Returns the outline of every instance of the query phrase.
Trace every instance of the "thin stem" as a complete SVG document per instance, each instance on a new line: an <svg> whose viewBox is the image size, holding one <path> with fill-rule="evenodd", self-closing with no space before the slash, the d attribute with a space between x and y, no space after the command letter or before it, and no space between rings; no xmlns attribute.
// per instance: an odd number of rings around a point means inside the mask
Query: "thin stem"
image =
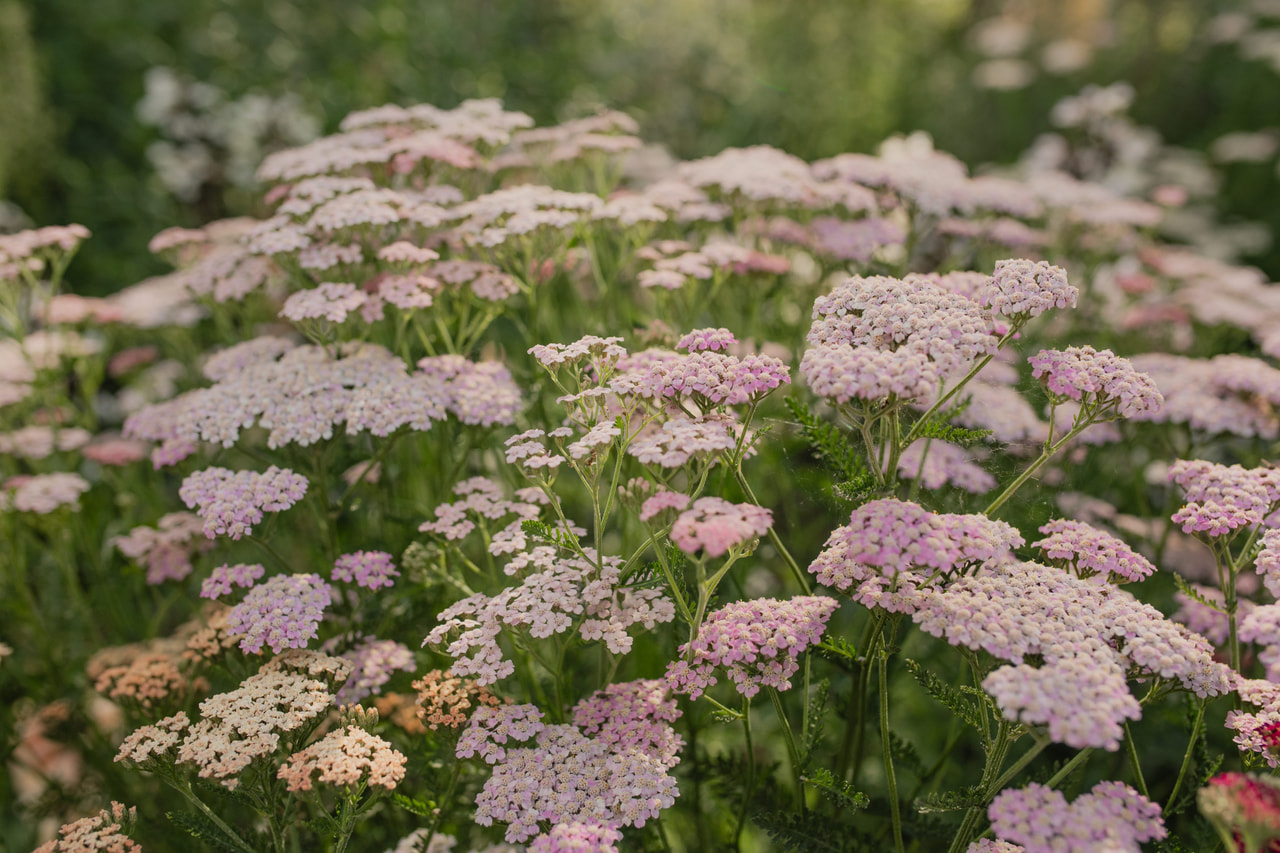
<svg viewBox="0 0 1280 853"><path fill-rule="evenodd" d="M787 565L805 595L810 595L811 587L805 575L792 555L782 542L772 524L768 530L768 537L776 550ZM758 506L760 504L738 465L734 471L737 480L750 502Z"/></svg>
<svg viewBox="0 0 1280 853"><path fill-rule="evenodd" d="M1134 775L1138 790L1143 796L1149 798L1149 792L1141 768L1137 751L1128 722L1123 724L1124 732L1124 741L1129 762Z"/></svg>
<svg viewBox="0 0 1280 853"><path fill-rule="evenodd" d="M1199 702L1199 706L1186 751L1179 772L1172 790L1165 804L1163 812L1167 814L1174 803L1189 770L1193 755L1195 745L1199 737L1207 703L1207 699L1202 698Z"/></svg>
<svg viewBox="0 0 1280 853"><path fill-rule="evenodd" d="M742 714L747 757L748 773L747 783L734 834L734 848L740 848L740 840L745 824L749 803L754 790L756 771L755 757L750 722L750 699L744 697Z"/></svg>
<svg viewBox="0 0 1280 853"><path fill-rule="evenodd" d="M890 813L896 853L905 853L897 786L893 763L890 735L889 708L889 697L887 679L887 670L889 654L887 649L883 648L879 651L878 680L880 715L880 731L882 743L882 752L890 806Z"/></svg>
<svg viewBox="0 0 1280 853"><path fill-rule="evenodd" d="M796 786L798 800L802 816L806 813L806 807L801 759L798 747L795 740L794 734L777 690L770 686L769 693L776 713L781 723Z"/></svg>

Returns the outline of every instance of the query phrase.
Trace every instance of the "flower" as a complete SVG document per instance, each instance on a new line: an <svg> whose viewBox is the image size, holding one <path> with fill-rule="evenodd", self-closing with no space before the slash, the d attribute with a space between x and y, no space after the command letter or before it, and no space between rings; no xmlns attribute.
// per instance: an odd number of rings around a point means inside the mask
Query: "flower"
<svg viewBox="0 0 1280 853"><path fill-rule="evenodd" d="M670 534L672 542L684 552L694 554L701 550L708 557L719 557L733 548L766 534L772 525L772 514L770 510L751 504L735 504L718 497L704 497L696 500L690 508L681 513L674 523Z"/></svg>
<svg viewBox="0 0 1280 853"><path fill-rule="evenodd" d="M404 644L391 640L381 640L371 637L366 637L353 647L344 652L341 656L352 664L352 673L337 693L335 700L340 706L358 703L371 694L380 693L382 686L388 682L396 670L411 671L416 667L413 653Z"/></svg>
<svg viewBox="0 0 1280 853"><path fill-rule="evenodd" d="M136 808L126 808L120 803L113 801L110 810L104 809L96 815L80 819L59 827L57 838L40 845L32 853L91 853L98 850L107 853L141 853L143 848L126 835L126 825L130 828L136 819Z"/></svg>
<svg viewBox="0 0 1280 853"><path fill-rule="evenodd" d="M798 659L803 651L818 642L828 620L838 605L835 599L822 596L802 596L788 600L764 599L729 604L707 617L694 640L679 647L683 659L670 663L665 678L672 691L686 694L695 699L716 682L715 669L723 667L741 695L753 697L762 686L782 690L790 689L789 679L799 668Z"/></svg>
<svg viewBox="0 0 1280 853"><path fill-rule="evenodd" d="M264 472L243 471L235 472L217 466L188 474L179 491L179 496L189 508L195 509L204 522L204 534L211 539L219 535L226 535L235 540L252 533L252 526L262 521L263 511L281 511L292 506L306 494L308 480L292 471L271 466Z"/></svg>
<svg viewBox="0 0 1280 853"><path fill-rule="evenodd" d="M140 526L132 529L127 535L116 537L111 541L119 551L130 559L142 562L147 568L146 581L150 584L158 584L168 580L182 580L192 572L191 556L213 546L201 535L204 529L201 519L192 513L180 512L167 514L159 519L155 528Z"/></svg>
<svg viewBox="0 0 1280 853"><path fill-rule="evenodd" d="M253 586L255 582L263 577L265 570L261 564L237 564L233 566L225 564L214 569L202 585L200 597L213 599L230 594L234 586L238 586L248 588Z"/></svg>
<svg viewBox="0 0 1280 853"><path fill-rule="evenodd" d="M1044 785L1033 783L1021 789L1006 789L996 796L988 810L993 830L1000 839L1020 844L1029 853L1095 853L1102 849L1140 853L1142 842L1162 839L1167 836L1159 806L1121 782L1100 782L1088 793L1068 804L1063 794Z"/></svg>
<svg viewBox="0 0 1280 853"><path fill-rule="evenodd" d="M393 563L391 554L379 551L360 551L339 556L336 561L330 578L335 581L352 582L361 587L372 589L394 586L392 578L400 576Z"/></svg>
<svg viewBox="0 0 1280 853"><path fill-rule="evenodd" d="M356 726L350 725L330 732L322 739L289 757L277 772L277 777L285 781L287 790L293 792L310 791L317 773L319 782L353 788L358 785L366 784L393 790L404 776L407 758L385 740Z"/></svg>
<svg viewBox="0 0 1280 853"><path fill-rule="evenodd" d="M72 473L51 473L11 479L4 484L6 489L13 489L12 495L0 495L0 506L6 505L17 511L45 515L64 507L74 511L79 511L79 496L90 489L90 484L80 475Z"/></svg>
<svg viewBox="0 0 1280 853"><path fill-rule="evenodd" d="M1226 772L1211 778L1206 786L1198 791L1197 800L1201 813L1210 820L1224 837L1234 839L1242 851L1267 850L1280 836L1280 785L1274 777L1250 773Z"/></svg>
<svg viewBox="0 0 1280 853"><path fill-rule="evenodd" d="M239 646L244 652L257 653L267 644L276 654L287 648L304 648L310 639L315 638L325 609L331 602L332 588L316 574L276 575L251 589L242 602L233 607L227 618L227 631L232 634L244 634Z"/></svg>
<svg viewBox="0 0 1280 853"><path fill-rule="evenodd" d="M1069 347L1064 350L1045 350L1027 359L1033 368L1033 376L1041 381L1051 399L1058 402L1071 399L1092 410L1093 416L1126 417L1159 410L1164 399L1149 376L1137 371L1128 360L1117 356L1109 350L1098 351L1088 345L1081 347Z"/></svg>
<svg viewBox="0 0 1280 853"><path fill-rule="evenodd" d="M1031 544L1044 552L1049 560L1062 562L1081 578L1103 573L1114 582L1142 580L1154 573L1155 567L1144 557L1138 554L1122 541L1083 522L1057 518L1038 529L1048 536Z"/></svg>
<svg viewBox="0 0 1280 853"><path fill-rule="evenodd" d="M1066 271L1043 261L1017 260L1010 259L996 262L990 285L979 293L978 300L982 305L1001 315L1017 320L1037 316L1052 308L1075 308L1079 290L1068 283Z"/></svg>

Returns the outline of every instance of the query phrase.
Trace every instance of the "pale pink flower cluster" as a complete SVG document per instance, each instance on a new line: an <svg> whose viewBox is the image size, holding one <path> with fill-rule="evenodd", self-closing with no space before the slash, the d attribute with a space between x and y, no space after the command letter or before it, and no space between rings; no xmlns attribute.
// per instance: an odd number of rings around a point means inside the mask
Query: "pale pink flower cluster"
<svg viewBox="0 0 1280 853"><path fill-rule="evenodd" d="M822 346L809 348L802 357L800 369L813 393L842 405L856 399L872 402L886 400L927 400L936 394L940 380L939 370L922 348L909 344L894 350L883 350L870 347L850 347Z"/></svg>
<svg viewBox="0 0 1280 853"><path fill-rule="evenodd" d="M692 352L703 351L726 351L738 341L732 332L726 328L706 328L694 330L684 335L676 344L676 349Z"/></svg>
<svg viewBox="0 0 1280 853"><path fill-rule="evenodd" d="M1274 596L1280 599L1280 528L1268 528L1263 533L1261 541L1262 546L1256 558L1255 565L1255 570L1261 576L1266 589Z"/></svg>
<svg viewBox="0 0 1280 853"><path fill-rule="evenodd" d="M622 835L617 829L595 823L585 822L557 823L550 831L539 835L527 845L528 853L619 853L615 843L622 840Z"/></svg>
<svg viewBox="0 0 1280 853"><path fill-rule="evenodd" d="M1225 723L1226 728L1236 732L1234 741L1241 749L1261 755L1270 768L1280 767L1280 686L1269 680L1239 678L1236 685L1241 700L1258 708L1256 712L1233 710L1228 712Z"/></svg>
<svg viewBox="0 0 1280 853"><path fill-rule="evenodd" d="M100 465L114 467L125 467L147 457L148 445L144 442L116 437L100 436L97 440L81 449L82 456L87 459Z"/></svg>
<svg viewBox="0 0 1280 853"><path fill-rule="evenodd" d="M772 525L772 511L754 504L736 504L719 497L704 497L698 499L676 519L670 533L671 541L685 553L694 554L701 551L708 557L720 557L733 548L765 535Z"/></svg>
<svg viewBox="0 0 1280 853"><path fill-rule="evenodd" d="M456 756L460 759L468 759L477 756L487 764L494 764L503 760L506 756L505 744L509 741L525 742L535 737L545 729L542 719L543 713L533 704L499 704L495 705L482 705L475 710L455 747Z"/></svg>
<svg viewBox="0 0 1280 853"><path fill-rule="evenodd" d="M1213 537L1231 535L1243 528L1262 524L1265 518L1280 505L1280 469L1266 468L1247 469L1238 465L1226 466L1202 460L1179 460L1169 467L1169 478L1184 490L1185 504L1171 517L1185 532Z"/></svg>
<svg viewBox="0 0 1280 853"><path fill-rule="evenodd" d="M39 425L32 425L7 433L0 433L0 453L33 460L43 459L52 454L55 450L64 452L79 449L88 443L93 436L86 430L72 427L55 430L51 426Z"/></svg>
<svg viewBox="0 0 1280 853"><path fill-rule="evenodd" d="M978 301L996 313L1016 320L1037 316L1053 308L1075 308L1079 290L1068 283L1066 270L1043 261L1011 259L996 262L990 285L979 294Z"/></svg>
<svg viewBox="0 0 1280 853"><path fill-rule="evenodd" d="M80 819L59 827L57 837L37 847L32 853L94 853L99 850L105 853L142 853L143 848L125 834L124 824L132 825L136 818L136 807L125 808L121 803L113 801L110 810L103 809L98 814Z"/></svg>
<svg viewBox="0 0 1280 853"><path fill-rule="evenodd" d="M94 680L94 690L115 701L132 703L144 711L150 711L158 704L187 693L191 686L188 680L179 669L176 659L171 655L159 652L147 652L139 655L127 664L107 667L98 672Z"/></svg>
<svg viewBox="0 0 1280 853"><path fill-rule="evenodd" d="M663 468L678 468L692 461L716 463L727 453L736 449L740 443L752 453L751 435L742 440L742 426L731 412L709 412L697 418L675 416L643 430L628 443L627 453L647 465L656 465Z"/></svg>
<svg viewBox="0 0 1280 853"><path fill-rule="evenodd" d="M290 756L277 772L277 777L285 781L287 790L294 792L310 791L317 779L322 783L350 788L365 784L393 790L404 777L407 758L385 740L354 725L328 732L321 740Z"/></svg>
<svg viewBox="0 0 1280 853"><path fill-rule="evenodd" d="M418 246L405 240L401 240L382 247L377 251L377 257L381 260L396 264L421 265L439 259L439 253L431 249Z"/></svg>
<svg viewBox="0 0 1280 853"><path fill-rule="evenodd" d="M353 285L348 283L324 282L313 288L293 293L285 302L280 311L280 316L298 322L314 319L322 319L332 323L343 323L350 313L359 309L366 303L368 296Z"/></svg>
<svg viewBox="0 0 1280 853"><path fill-rule="evenodd" d="M577 627L585 640L602 640L614 655L629 652L633 642L626 629L638 624L648 628L674 618L674 606L660 589L632 589L618 586L622 561L611 557L599 561L589 549L586 558L556 556L553 548L538 548L513 562L536 566L518 586L506 588L494 596L475 594L451 605L439 615L440 623L423 641L442 648L454 661L450 668L456 676L474 675L480 685L490 684L515 672L513 662L506 659L497 639L504 626L526 629L531 637L544 638Z"/></svg>
<svg viewBox="0 0 1280 853"><path fill-rule="evenodd" d="M662 489L644 500L639 510L639 520L647 522L664 513L672 511L679 512L685 509L689 505L690 499L688 495L683 493Z"/></svg>
<svg viewBox="0 0 1280 853"><path fill-rule="evenodd" d="M192 572L191 555L211 548L213 543L203 536L204 524L198 516L185 512L167 514L159 519L155 528L140 526L131 530L127 535L117 537L111 541L122 554L145 565L147 584L158 584L168 580L182 580Z"/></svg>
<svg viewBox="0 0 1280 853"><path fill-rule="evenodd" d="M1129 417L1146 412L1159 411L1164 399L1149 376L1137 371L1130 362L1108 350L1099 351L1088 345L1080 347L1069 347L1064 350L1045 350L1027 359L1033 368L1033 376L1041 381L1051 399L1059 401L1073 400L1111 417Z"/></svg>
<svg viewBox="0 0 1280 853"><path fill-rule="evenodd" d="M669 663L665 678L672 692L686 694L695 699L717 682L716 669L723 668L743 696L753 697L763 686L785 691L790 688L790 678L799 668L798 659L805 650L818 643L828 620L839 604L836 600L825 596L802 596L787 600L765 599L732 603L712 613L701 626L696 639L679 647L682 659Z"/></svg>
<svg viewBox="0 0 1280 853"><path fill-rule="evenodd" d="M1135 356L1132 362L1135 368L1149 374L1166 398L1160 410L1139 413L1135 419L1167 423L1183 423L1196 430L1211 434L1223 433L1274 440L1280 433L1280 370L1259 359L1233 354L1206 359L1196 359L1164 353L1148 353Z"/></svg>
<svg viewBox="0 0 1280 853"><path fill-rule="evenodd" d="M659 759L631 746L617 749L602 740L588 737L573 725L545 725L534 746L507 749L476 799L475 822L485 827L496 822L507 822L506 841L523 842L540 833L540 820L558 824L587 821L608 827L641 826L674 803L678 792L677 781Z"/></svg>
<svg viewBox="0 0 1280 853"><path fill-rule="evenodd" d="M228 615L226 627L229 633L243 635L239 647L247 653L258 653L267 644L276 654L285 649L305 648L308 642L317 636L319 624L332 599L332 588L316 574L275 575L252 588L241 602L233 607Z"/></svg>
<svg viewBox="0 0 1280 853"><path fill-rule="evenodd" d="M42 228L20 231L12 234L0 235L0 264L24 260L38 254L45 249L56 249L63 253L74 251L82 241L89 238L90 232L85 226L76 224L61 226L47 226Z"/></svg>
<svg viewBox="0 0 1280 853"><path fill-rule="evenodd" d="M5 493L0 495L0 508L11 508L18 511L46 515L65 507L73 511L80 510L79 497L90 489L90 484L78 474L60 472L10 478L4 483Z"/></svg>
<svg viewBox="0 0 1280 853"><path fill-rule="evenodd" d="M1214 777L1198 792L1197 803L1202 814L1214 823L1219 830L1239 839L1246 850L1251 843L1258 850L1265 841L1271 847L1280 835L1280 782L1273 776L1249 773L1227 772Z"/></svg>
<svg viewBox="0 0 1280 853"><path fill-rule="evenodd" d="M1081 579L1100 575L1114 583L1143 580L1155 572L1155 567L1144 557L1136 552L1120 539L1083 522L1065 519L1056 519L1039 528L1046 537L1030 544L1043 552L1049 561L1060 561Z"/></svg>
<svg viewBox="0 0 1280 853"><path fill-rule="evenodd" d="M234 587L250 588L264 576L265 570L261 564L243 564L229 565L225 564L214 569L202 584L200 597L214 599L231 593Z"/></svg>
<svg viewBox="0 0 1280 853"><path fill-rule="evenodd" d="M627 350L621 345L622 337L601 337L593 335L588 335L568 344L541 344L531 347L528 351L539 363L553 372L557 369L567 365L581 368L589 365L597 377L606 373L604 368L616 365L617 361L627 355Z"/></svg>
<svg viewBox="0 0 1280 853"><path fill-rule="evenodd" d="M434 511L437 520L422 523L418 529L422 532L430 532L450 540L461 540L475 529L477 523L472 519L500 520L509 515L515 514L516 519L513 523L517 530L522 520L538 518L540 510L539 504L546 500L545 495L536 489L518 491L514 499L505 498L501 487L492 480L482 477L474 477L455 484L454 493L463 500L438 505Z"/></svg>
<svg viewBox="0 0 1280 853"><path fill-rule="evenodd" d="M336 694L335 701L340 706L358 703L371 694L381 693L381 689L391 678L395 671L411 672L417 667L412 651L402 644L393 640L383 640L367 637L341 655L352 666L352 673Z"/></svg>
<svg viewBox="0 0 1280 853"><path fill-rule="evenodd" d="M665 681L657 678L613 684L583 699L574 706L572 720L585 734L610 745L617 751L632 747L657 758L668 767L674 767L679 761L679 754L685 743L671 726L682 715Z"/></svg>
<svg viewBox="0 0 1280 853"><path fill-rule="evenodd" d="M995 671L984 685L994 693L1008 718L1047 724L1052 735L1072 745L1118 749L1124 719L1136 719L1141 712L1133 697L1125 698L1127 675L1134 672L1178 681L1184 689L1203 697L1230 692L1235 680L1228 667L1214 661L1211 644L1116 586L1081 580L1061 570L1035 564L1007 561L989 566L979 574L962 577L943 590L928 591L912 616L922 630L956 645L980 649L1019 666L1016 672ZM1092 697L1092 702L1062 701L1061 690L1077 689ZM1044 662L1035 676L1025 658L1037 654ZM1062 601L1074 602L1069 610L1062 607Z"/></svg>
<svg viewBox="0 0 1280 853"><path fill-rule="evenodd" d="M647 367L633 368L613 379L609 386L621 396L674 402L691 401L703 412L719 407L754 403L782 385L790 382L789 367L779 359L764 355L750 355L740 358L713 351L701 351L653 361Z"/></svg>
<svg viewBox="0 0 1280 853"><path fill-rule="evenodd" d="M289 470L272 466L263 472L245 471L234 472L226 468L214 467L195 472L186 477L179 491L180 498L204 520L204 532L209 539L225 534L235 541L252 533L252 527L262 520L264 511L277 512L290 508L306 494L307 479Z"/></svg>
<svg viewBox="0 0 1280 853"><path fill-rule="evenodd" d="M1061 792L1035 782L1022 789L1007 789L996 796L988 810L993 830L1000 839L1020 844L1027 853L1097 853L1103 849L1120 853L1141 853L1143 842L1161 840L1167 836L1159 806L1122 782L1103 781L1069 805Z"/></svg>
<svg viewBox="0 0 1280 853"><path fill-rule="evenodd" d="M364 588L375 589L394 586L393 578L401 574L396 570L391 554L380 551L359 551L342 555L337 558L331 575L331 580L352 583Z"/></svg>
<svg viewBox="0 0 1280 853"><path fill-rule="evenodd" d="M509 369L499 361L472 362L461 356L446 355L420 359L417 363L418 376L444 380L444 407L463 424L488 427L498 425L511 425L523 407L522 394Z"/></svg>

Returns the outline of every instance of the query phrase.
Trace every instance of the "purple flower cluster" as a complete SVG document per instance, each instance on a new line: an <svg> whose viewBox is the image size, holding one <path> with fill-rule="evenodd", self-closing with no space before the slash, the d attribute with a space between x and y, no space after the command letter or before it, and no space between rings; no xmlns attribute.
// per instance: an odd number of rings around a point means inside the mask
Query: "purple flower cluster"
<svg viewBox="0 0 1280 853"><path fill-rule="evenodd" d="M727 452L735 450L739 443L743 428L731 412L711 412L696 418L678 416L650 425L631 440L627 448L627 453L637 458L641 463L666 468L678 468L692 461L716 462ZM749 435L743 444L750 449L751 444Z"/></svg>
<svg viewBox="0 0 1280 853"><path fill-rule="evenodd" d="M331 602L332 588L316 574L295 574L291 575L277 575L252 588L241 602L233 607L227 617L226 630L230 635L243 635L239 648L248 653L258 653L265 643L276 654L287 648L305 648L309 641L317 636L319 624L325 610Z"/></svg>
<svg viewBox="0 0 1280 853"><path fill-rule="evenodd" d="M1114 417L1129 417L1143 413L1159 411L1164 399L1149 376L1137 371L1130 362L1108 350L1098 351L1088 345L1081 347L1069 347L1064 350L1045 350L1027 359L1033 368L1033 376L1041 381L1050 397L1058 401L1073 400L1092 408L1097 412L1114 406Z"/></svg>
<svg viewBox="0 0 1280 853"><path fill-rule="evenodd" d="M585 822L557 823L550 831L540 834L527 845L528 853L619 853L615 843L622 840L622 834L616 829L598 824Z"/></svg>
<svg viewBox="0 0 1280 853"><path fill-rule="evenodd" d="M1055 307L1060 308L1075 307L1079 291L1068 283L1066 271L1043 261L1009 259L996 262L990 285L979 294L979 302L996 313L1015 320L1037 316Z"/></svg>
<svg viewBox="0 0 1280 853"><path fill-rule="evenodd" d="M359 309L367 303L368 295L351 284L344 283L324 282L313 288L295 292L285 301L280 311L280 316L295 322L317 319L321 319L336 324L343 323L350 313Z"/></svg>
<svg viewBox="0 0 1280 853"><path fill-rule="evenodd" d="M336 694L335 703L341 706L358 703L371 694L381 693L381 687L390 680L395 671L414 671L416 664L412 651L400 642L367 637L340 656L351 663L352 673Z"/></svg>
<svg viewBox="0 0 1280 853"><path fill-rule="evenodd" d="M1044 553L1049 561L1060 561L1082 579L1101 574L1113 582L1140 581L1154 573L1155 567L1143 556L1135 552L1122 540L1080 521L1056 519L1038 529L1047 537L1031 544Z"/></svg>
<svg viewBox="0 0 1280 853"><path fill-rule="evenodd" d="M789 367L779 359L764 355L750 355L740 358L709 350L695 352L652 362L645 368L626 372L613 380L609 386L621 396L631 396L659 401L691 401L703 412L723 406L742 405L757 402L775 389L790 382Z"/></svg>
<svg viewBox="0 0 1280 853"><path fill-rule="evenodd" d="M243 471L235 472L224 468L214 467L192 473L184 480L179 492L180 498L204 520L204 532L209 539L222 534L235 540L252 533L252 526L262 521L263 511L277 512L290 508L306 494L307 480L294 472L272 466L264 472Z"/></svg>
<svg viewBox="0 0 1280 853"><path fill-rule="evenodd" d="M719 497L704 497L698 499L676 519L670 533L671 541L687 554L695 554L701 550L708 557L720 557L732 548L766 534L772 525L772 514L770 510L751 504L735 504Z"/></svg>
<svg viewBox="0 0 1280 853"><path fill-rule="evenodd" d="M1197 533L1212 537L1234 534L1239 529L1260 524L1280 503L1280 469L1267 468L1247 469L1239 465L1225 466L1202 460L1179 460L1169 467L1169 478L1184 490L1186 502L1171 518L1187 533Z"/></svg>
<svg viewBox="0 0 1280 853"><path fill-rule="evenodd" d="M476 709L454 748L457 758L466 759L477 756L489 764L494 764L506 758L505 744L510 740L525 742L535 737L545 729L542 711L532 704L500 704L495 706L483 705Z"/></svg>
<svg viewBox="0 0 1280 853"><path fill-rule="evenodd" d="M264 576L265 570L261 564L243 564L229 565L225 564L214 569L202 584L200 597L214 599L230 594L235 586L250 588Z"/></svg>
<svg viewBox="0 0 1280 853"><path fill-rule="evenodd" d="M957 445L937 440L915 442L902 452L898 464L898 474L904 478L917 480L924 489L935 490L948 485L975 494L983 494L995 488L996 482L994 476L975 463L972 453Z"/></svg>
<svg viewBox="0 0 1280 853"><path fill-rule="evenodd" d="M507 749L476 799L475 822L485 827L496 822L507 822L506 841L524 842L541 832L540 820L558 824L589 822L606 827L641 826L674 803L679 788L662 760L634 746L617 747L601 739L589 737L573 725L545 725L533 746Z"/></svg>
<svg viewBox="0 0 1280 853"><path fill-rule="evenodd" d="M1095 853L1103 849L1120 853L1140 853L1142 842L1164 839L1167 835L1159 806L1123 783L1108 781L1098 783L1092 790L1068 804L1063 793L1035 782L1022 789L1005 789L993 800L988 811L993 830L1000 839L1020 844L1027 853Z"/></svg>
<svg viewBox="0 0 1280 853"><path fill-rule="evenodd" d="M1080 655L1057 659L1038 668L1024 664L1002 666L991 672L982 682L982 686L995 700L997 705L1008 719L1047 727L1049 737L1055 742L1078 748L1103 746L1115 750L1123 736L1123 722L1141 718L1141 706L1128 690L1124 671L1113 657L1100 655ZM1062 709L1075 705L1087 707L1088 713L1064 713Z"/></svg>
<svg viewBox="0 0 1280 853"><path fill-rule="evenodd" d="M835 599L822 596L803 596L787 600L765 599L731 603L707 617L696 639L679 647L683 658L668 665L666 680L672 691L685 694L695 699L717 682L716 669L724 668L740 694L752 697L764 686L786 691L790 686L789 678L799 669L798 659L805 650L819 641L827 621L838 605Z"/></svg>
<svg viewBox="0 0 1280 853"><path fill-rule="evenodd" d="M199 517L190 513L180 512L167 514L159 519L155 528L143 526L134 528L126 535L115 538L113 543L125 556L143 563L147 569L146 580L148 584L158 584L168 580L182 580L190 574L193 568L191 558L193 554L213 546L203 535L204 525Z"/></svg>
<svg viewBox="0 0 1280 853"><path fill-rule="evenodd" d="M1267 590L1276 598L1280 598L1280 528L1269 528L1263 532L1261 540L1261 548L1255 560L1255 570L1262 578L1263 583Z"/></svg>
<svg viewBox="0 0 1280 853"><path fill-rule="evenodd" d="M670 697L667 682L657 679L647 679L610 685L577 703L572 711L572 722L586 734L618 751L631 746L657 758L668 767L674 767L679 761L679 754L685 743L671 726L681 715L674 698Z"/></svg>
<svg viewBox="0 0 1280 853"><path fill-rule="evenodd" d="M706 328L694 330L684 335L676 344L676 349L692 352L707 351L726 351L738 341L732 332L726 328Z"/></svg>
<svg viewBox="0 0 1280 853"><path fill-rule="evenodd" d="M937 392L941 377L938 366L930 360L924 348L908 344L895 350L860 347L819 346L808 349L802 357L800 371L815 394L843 405L855 399L871 402L885 400L923 401L933 397Z"/></svg>
<svg viewBox="0 0 1280 853"><path fill-rule="evenodd" d="M496 521L514 513L517 519L508 526L513 533L520 529L521 520L538 518L540 510L539 504L547 499L537 488L520 490L513 499L505 499L501 486L484 477L474 477L456 484L453 492L463 500L436 506L435 511L436 520L422 523L418 531L433 533L451 541L463 539L476 528L476 519ZM506 553L506 550L490 550L493 554Z"/></svg>
<svg viewBox="0 0 1280 853"><path fill-rule="evenodd" d="M331 575L331 580L352 583L364 588L375 589L394 586L393 578L400 576L392 560L391 554L380 551L359 551L342 555L337 558Z"/></svg>
<svg viewBox="0 0 1280 853"><path fill-rule="evenodd" d="M1196 359L1164 353L1149 353L1136 356L1133 360L1134 367L1149 374L1163 393L1165 400L1160 410L1138 414L1137 419L1168 423L1183 423L1198 431L1273 439L1280 435L1280 370L1259 359L1235 354L1217 356L1211 359Z"/></svg>

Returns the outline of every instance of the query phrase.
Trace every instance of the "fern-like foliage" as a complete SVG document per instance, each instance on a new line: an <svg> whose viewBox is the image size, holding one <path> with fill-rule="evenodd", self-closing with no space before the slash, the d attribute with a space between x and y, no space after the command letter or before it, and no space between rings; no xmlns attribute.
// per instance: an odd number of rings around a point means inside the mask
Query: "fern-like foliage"
<svg viewBox="0 0 1280 853"><path fill-rule="evenodd" d="M823 638L820 644L812 648L818 655L847 672L853 673L856 667L860 667L862 663L854 646L842 637L833 638L829 635Z"/></svg>
<svg viewBox="0 0 1280 853"><path fill-rule="evenodd" d="M830 685L829 679L823 679L818 685L813 698L809 706L807 725L802 745L801 766L802 771L808 768L816 749L820 746L825 729L826 712L829 697Z"/></svg>
<svg viewBox="0 0 1280 853"><path fill-rule="evenodd" d="M569 551L577 551L580 546L580 539L574 534L536 519L525 519L521 525L522 530L529 538L547 543Z"/></svg>
<svg viewBox="0 0 1280 853"><path fill-rule="evenodd" d="M238 836L229 833L220 827L203 813L194 811L173 811L166 814L169 820L195 838L199 839L214 849L231 853L255 853L256 847L246 842Z"/></svg>
<svg viewBox="0 0 1280 853"><path fill-rule="evenodd" d="M851 813L867 808L870 804L870 798L865 794L856 790L848 781L835 779L830 770L823 768L806 775L805 783L817 789L840 811Z"/></svg>
<svg viewBox="0 0 1280 853"><path fill-rule="evenodd" d="M420 817L431 817L435 808L435 804L429 801L418 800L399 793L393 793L392 798L400 807L411 813Z"/></svg>
<svg viewBox="0 0 1280 853"><path fill-rule="evenodd" d="M871 844L870 840L856 834L845 824L814 814L802 816L795 813L770 810L756 814L754 822L769 835L775 849L803 853L862 853L876 849Z"/></svg>
<svg viewBox="0 0 1280 853"><path fill-rule="evenodd" d="M1190 586L1186 580L1175 572L1169 573L1178 589L1181 593L1216 612L1226 614L1222 602L1214 602Z"/></svg>
<svg viewBox="0 0 1280 853"><path fill-rule="evenodd" d="M891 754L897 766L921 779L926 775L927 771L914 744L890 730L889 737Z"/></svg>
<svg viewBox="0 0 1280 853"><path fill-rule="evenodd" d="M981 786L976 785L960 789L944 792L932 793L916 799L913 805L916 811L922 814L927 814L962 810L986 805Z"/></svg>
<svg viewBox="0 0 1280 853"><path fill-rule="evenodd" d="M981 703L990 703L985 693L967 687L955 688L945 683L931 672L912 659L904 659L905 665L919 684L942 705L952 711L960 719L986 736L986 725Z"/></svg>
<svg viewBox="0 0 1280 853"><path fill-rule="evenodd" d="M962 414L972 405L972 396L966 396L961 402L949 408L935 413L924 423L913 428L918 438L939 440L964 446L968 446L978 443L992 434L992 429L970 429L954 425L950 422Z"/></svg>
<svg viewBox="0 0 1280 853"><path fill-rule="evenodd" d="M868 473L866 465L859 452L840 429L816 416L803 401L794 395L786 398L785 402L800 425L801 432L815 454L837 478L846 481L856 481Z"/></svg>

